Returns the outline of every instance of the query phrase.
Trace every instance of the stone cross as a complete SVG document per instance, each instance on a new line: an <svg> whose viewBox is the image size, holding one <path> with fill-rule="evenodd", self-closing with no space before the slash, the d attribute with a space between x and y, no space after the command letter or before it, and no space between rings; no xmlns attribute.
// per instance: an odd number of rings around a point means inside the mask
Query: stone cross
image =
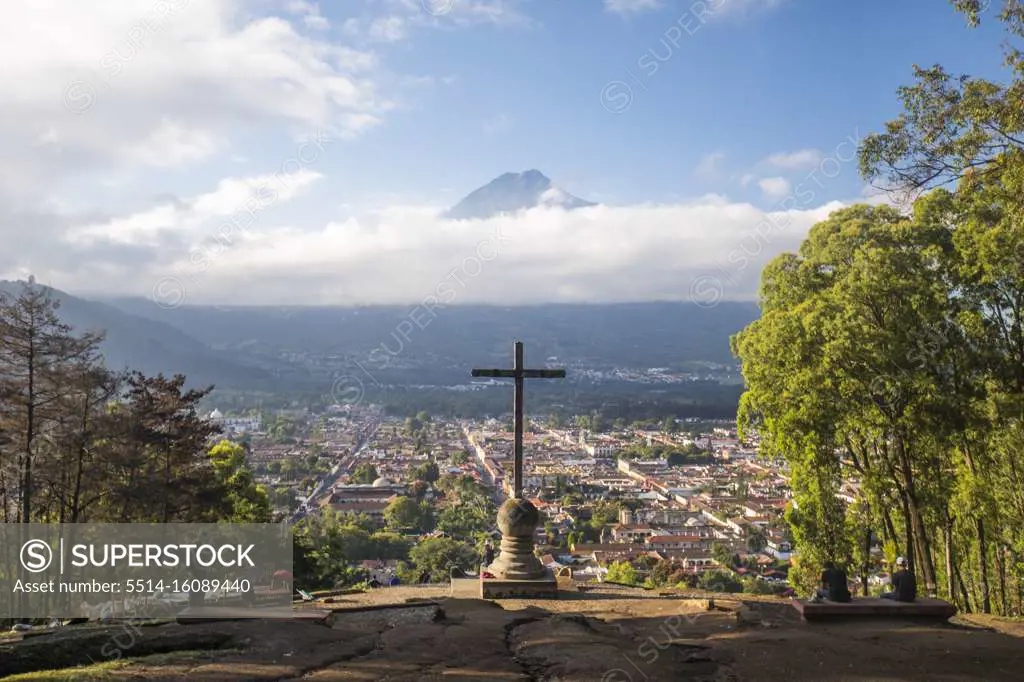
<svg viewBox="0 0 1024 682"><path fill-rule="evenodd" d="M529 500L523 499L523 456L524 382L526 378L564 378L566 374L564 370L525 369L523 342L515 341L513 369L473 369L471 375L476 377L514 378L514 467L513 496L504 502L498 512L497 522L502 535L500 556L487 569L500 581L532 581L532 590L557 591L555 579L549 575L534 553L533 535L539 522L539 512ZM487 581L482 581L482 596L488 596Z"/></svg>
<svg viewBox="0 0 1024 682"><path fill-rule="evenodd" d="M515 499L521 499L523 486L523 450L524 406L524 379L529 378L564 378L566 374L565 370L557 369L526 369L524 361L524 344L518 340L514 344L514 362L513 369L472 369L472 377L514 378L514 470L513 487Z"/></svg>

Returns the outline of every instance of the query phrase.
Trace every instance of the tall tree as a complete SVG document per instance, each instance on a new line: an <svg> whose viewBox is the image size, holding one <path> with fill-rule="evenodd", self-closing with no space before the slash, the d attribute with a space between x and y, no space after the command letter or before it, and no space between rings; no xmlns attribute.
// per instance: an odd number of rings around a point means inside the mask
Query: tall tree
<svg viewBox="0 0 1024 682"><path fill-rule="evenodd" d="M221 429L202 415L198 404L213 388L184 390L185 377L180 374L168 379L161 375L150 377L134 372L128 376L125 394L120 403L113 407L119 427L110 442L111 467L110 520L125 522L130 521L161 522L200 520L207 517L209 508L218 502L210 497L210 459L206 456L209 441Z"/></svg>
<svg viewBox="0 0 1024 682"><path fill-rule="evenodd" d="M90 333L73 335L69 326L61 322L57 314L60 305L49 288L37 285L31 278L23 287L19 296L12 301L0 294L0 402L4 407L2 417L4 429L12 439L11 446L16 453L20 506L17 519L26 523L33 521L34 467L37 452L49 455L54 449L48 433L59 420L62 399L73 390L68 380L75 368L96 364L101 335ZM10 510L4 505L4 521L11 521ZM4 480L5 498L12 481Z"/></svg>

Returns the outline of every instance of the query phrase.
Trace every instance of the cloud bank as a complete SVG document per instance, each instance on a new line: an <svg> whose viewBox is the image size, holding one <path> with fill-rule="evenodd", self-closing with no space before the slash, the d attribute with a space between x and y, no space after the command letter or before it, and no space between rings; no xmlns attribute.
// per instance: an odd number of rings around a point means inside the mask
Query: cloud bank
<svg viewBox="0 0 1024 682"><path fill-rule="evenodd" d="M358 217L341 217L320 227L298 227L281 222L276 215L290 201L301 201L305 189L320 179L314 172L298 173L286 188L274 175L221 182L214 190L187 200L159 204L141 212L72 227L48 250L22 262L20 266L60 288L97 294L147 296L166 308L186 303L227 304L403 304L421 300L445 281L457 284L459 303L622 302L649 300L685 300L693 298L695 282L713 280L722 299L750 299L755 295L761 266L780 252L795 249L810 227L842 204L784 210L769 212L713 195L673 205L600 206L567 212L559 208L541 207L483 221L445 221L438 206L397 206ZM87 264L72 257L84 249L92 250Z"/></svg>

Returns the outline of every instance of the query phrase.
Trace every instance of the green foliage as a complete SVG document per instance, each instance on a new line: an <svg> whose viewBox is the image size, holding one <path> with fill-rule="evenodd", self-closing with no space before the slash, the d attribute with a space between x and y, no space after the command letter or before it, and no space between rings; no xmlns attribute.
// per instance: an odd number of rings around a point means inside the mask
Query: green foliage
<svg viewBox="0 0 1024 682"><path fill-rule="evenodd" d="M429 582L443 582L449 579L451 566L456 566L467 572L475 572L479 565L481 558L472 546L450 538L440 537L422 539L410 552L410 558L417 574L411 582L417 582L419 575L425 572L429 574ZM406 574L411 578L412 574Z"/></svg>
<svg viewBox="0 0 1024 682"><path fill-rule="evenodd" d="M458 538L468 538L490 530L496 523L496 509L488 494L484 494L477 490L470 488L455 492L457 499L442 509L437 518L437 529Z"/></svg>
<svg viewBox="0 0 1024 682"><path fill-rule="evenodd" d="M762 551L767 547L768 541L765 531L759 527L756 526L751 528L746 539L747 547L748 551L752 553L757 553Z"/></svg>
<svg viewBox="0 0 1024 682"><path fill-rule="evenodd" d="M639 582L637 572L631 563L626 561L612 563L609 567L605 578L605 582L624 585L636 586Z"/></svg>
<svg viewBox="0 0 1024 682"><path fill-rule="evenodd" d="M413 475L415 480L429 483L433 483L439 480L439 468L436 462L425 462L417 467L414 471Z"/></svg>
<svg viewBox="0 0 1024 682"><path fill-rule="evenodd" d="M1010 82L998 83L951 75L940 66L916 70L917 84L900 90L905 112L881 133L866 138L859 154L864 176L910 190L942 187L918 197L909 216L887 207L853 206L814 226L797 253L780 255L762 272L761 317L732 340L747 384L737 419L741 432L759 431L764 454L788 460L795 503L786 514L800 553L794 581L809 586L826 559L870 567L865 528L884 545L886 555L906 555L926 592L939 592L965 609L1024 613L1020 594L1006 586L1021 577L1018 558L1024 548L1024 462L1021 458L1024 423L1024 230L1024 70L1018 49L1008 44ZM1013 37L1024 37L1021 3L1007 2L1000 16ZM848 510L838 497L839 487L850 478L859 482L860 499ZM956 3L974 22L979 3ZM945 566L947 552L957 572L951 576Z"/></svg>
<svg viewBox="0 0 1024 682"><path fill-rule="evenodd" d="M265 428L267 435L277 443L294 443L298 427L297 423L293 420L282 415L277 415Z"/></svg>
<svg viewBox="0 0 1024 682"><path fill-rule="evenodd" d="M748 576L741 579L742 591L749 594L766 595L775 594L781 590L764 580L760 580L752 576Z"/></svg>
<svg viewBox="0 0 1024 682"><path fill-rule="evenodd" d="M350 585L365 578L365 573L350 566L364 560L406 559L409 555L411 542L397 535L381 532L372 533L355 523L355 518L328 511L323 514L308 516L296 525L294 531L294 573L297 585L306 589L332 588L341 585Z"/></svg>
<svg viewBox="0 0 1024 682"><path fill-rule="evenodd" d="M714 542L712 545L712 558L717 562L724 567L730 567L738 564L738 556L727 544L720 542Z"/></svg>
<svg viewBox="0 0 1024 682"><path fill-rule="evenodd" d="M733 573L717 570L702 572L698 579L698 586L702 589L709 592L730 593L742 592L744 588L743 584Z"/></svg>
<svg viewBox="0 0 1024 682"><path fill-rule="evenodd" d="M811 595L819 587L823 568L823 564L812 557L801 554L793 557L788 574L788 579L790 583L799 594Z"/></svg>
<svg viewBox="0 0 1024 682"><path fill-rule="evenodd" d="M389 530L408 532L428 532L434 529L434 519L432 507L426 502L417 503L414 499L404 496L400 496L391 501L384 511L385 522Z"/></svg>
<svg viewBox="0 0 1024 682"><path fill-rule="evenodd" d="M372 464L364 462L357 465L350 476L349 481L354 484L371 484L379 478L378 471Z"/></svg>
<svg viewBox="0 0 1024 682"><path fill-rule="evenodd" d="M224 509L222 520L237 523L268 523L272 520L268 494L265 488L255 483L252 473L245 463L245 451L242 446L223 439L210 449L209 454L215 478L223 493L222 502Z"/></svg>
<svg viewBox="0 0 1024 682"><path fill-rule="evenodd" d="M606 525L617 523L620 511L623 507L623 503L616 501L599 501L593 505L591 512L590 527L598 534Z"/></svg>
<svg viewBox="0 0 1024 682"><path fill-rule="evenodd" d="M665 459L670 466L677 466L706 464L712 461L711 453L701 449L692 443L679 447L668 446L660 443L649 446L643 444L635 443L619 451L618 459L641 460L650 460Z"/></svg>

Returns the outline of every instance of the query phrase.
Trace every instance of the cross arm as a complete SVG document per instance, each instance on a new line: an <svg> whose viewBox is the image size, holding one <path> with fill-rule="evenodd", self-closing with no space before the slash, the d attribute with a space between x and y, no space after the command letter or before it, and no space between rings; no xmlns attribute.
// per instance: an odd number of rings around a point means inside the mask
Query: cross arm
<svg viewBox="0 0 1024 682"><path fill-rule="evenodd" d="M474 377L486 377L509 378L515 378L515 370L493 369L473 369L471 375Z"/></svg>
<svg viewBox="0 0 1024 682"><path fill-rule="evenodd" d="M566 371L561 369L544 369L542 370L523 370L523 376L526 378L566 378Z"/></svg>

